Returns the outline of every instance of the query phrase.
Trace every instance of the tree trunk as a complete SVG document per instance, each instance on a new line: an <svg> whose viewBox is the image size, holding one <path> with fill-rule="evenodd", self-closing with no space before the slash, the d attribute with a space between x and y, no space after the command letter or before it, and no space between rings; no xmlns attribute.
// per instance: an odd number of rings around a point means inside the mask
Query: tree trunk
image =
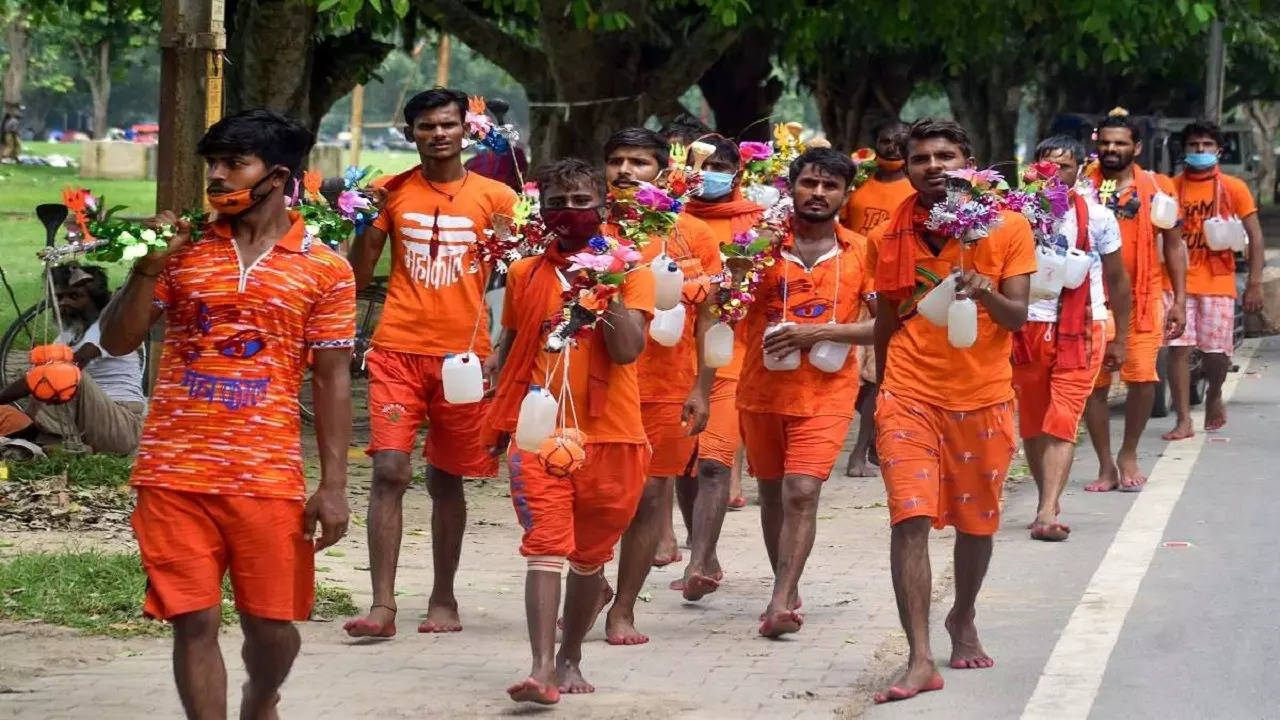
<svg viewBox="0 0 1280 720"><path fill-rule="evenodd" d="M1000 65L992 65L988 71L980 75L976 74L948 78L943 82L956 120L968 130L972 144L972 152L979 165L989 165L1013 160L1015 156L1017 122L1023 87L1011 82Z"/></svg>
<svg viewBox="0 0 1280 720"><path fill-rule="evenodd" d="M1277 169L1275 155L1273 151L1276 133L1280 126L1280 102L1251 101L1242 105L1252 128L1254 143L1260 157L1261 170L1259 204L1270 204L1275 202L1275 188Z"/></svg>
<svg viewBox="0 0 1280 720"><path fill-rule="evenodd" d="M18 10L5 28L5 41L8 57L3 76L3 111L10 112L17 110L22 104L22 92L28 65L29 40L27 19L24 13Z"/></svg>
<svg viewBox="0 0 1280 720"><path fill-rule="evenodd" d="M809 85L813 93L827 138L835 148L850 151L875 144L870 129L883 120L899 118L901 110L922 78L907 58L876 57L852 66L831 64L816 69L810 75ZM861 72L861 68L876 68L872 71Z"/></svg>
<svg viewBox="0 0 1280 720"><path fill-rule="evenodd" d="M92 72L95 79L90 81L91 96L93 109L93 137L99 140L107 138L109 127L108 116L110 95L112 90L111 69L110 64L111 50L110 41L104 40L97 46L97 66Z"/></svg>
<svg viewBox="0 0 1280 720"><path fill-rule="evenodd" d="M701 78L698 83L704 97L714 113L716 129L723 135L737 140L768 141L771 136L771 117L774 105L783 91L783 83L772 75L771 55L778 36L775 31L765 28L753 28L747 32L719 58Z"/></svg>

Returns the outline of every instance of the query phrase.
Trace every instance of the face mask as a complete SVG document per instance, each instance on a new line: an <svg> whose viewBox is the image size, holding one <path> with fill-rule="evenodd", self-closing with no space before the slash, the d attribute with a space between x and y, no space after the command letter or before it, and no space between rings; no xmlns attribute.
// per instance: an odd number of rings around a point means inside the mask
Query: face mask
<svg viewBox="0 0 1280 720"><path fill-rule="evenodd" d="M1185 161L1188 167L1194 170L1206 170L1211 168L1217 164L1218 160L1217 154L1213 153L1190 153L1185 156Z"/></svg>
<svg viewBox="0 0 1280 720"><path fill-rule="evenodd" d="M262 184L270 179L279 166L274 166L262 178L250 187L228 193L206 194L210 207L220 215L230 216L241 214L251 209L268 197L270 193L258 196L254 196L254 191Z"/></svg>
<svg viewBox="0 0 1280 720"><path fill-rule="evenodd" d="M876 159L877 166L882 170L886 172L896 172L902 169L905 165L905 161L901 159L894 160L878 157Z"/></svg>
<svg viewBox="0 0 1280 720"><path fill-rule="evenodd" d="M565 208L543 209L541 213L545 227L570 244L584 243L597 233L601 222L598 207L588 208Z"/></svg>
<svg viewBox="0 0 1280 720"><path fill-rule="evenodd" d="M731 192L735 174L711 171L702 171L702 188L701 197L705 199L717 199L723 197Z"/></svg>

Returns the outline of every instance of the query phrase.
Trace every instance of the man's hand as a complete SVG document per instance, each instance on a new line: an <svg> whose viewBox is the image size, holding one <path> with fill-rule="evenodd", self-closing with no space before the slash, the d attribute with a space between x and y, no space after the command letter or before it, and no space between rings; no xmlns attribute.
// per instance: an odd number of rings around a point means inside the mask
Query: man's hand
<svg viewBox="0 0 1280 720"><path fill-rule="evenodd" d="M1243 307L1246 312L1256 313L1261 311L1263 307L1263 295L1261 282L1249 282L1246 287L1243 299Z"/></svg>
<svg viewBox="0 0 1280 720"><path fill-rule="evenodd" d="M1118 337L1107 343L1102 364L1102 370L1108 372L1113 372L1119 370L1125 361L1127 340L1124 338Z"/></svg>
<svg viewBox="0 0 1280 720"><path fill-rule="evenodd" d="M493 352L484 361L482 367L483 376L486 387L485 397L493 396L496 391L499 379L500 363L499 352Z"/></svg>
<svg viewBox="0 0 1280 720"><path fill-rule="evenodd" d="M764 350L768 353L777 357L783 357L793 350L806 350L816 343L827 338L827 323L812 323L810 324L797 324L784 327L769 334L764 339Z"/></svg>
<svg viewBox="0 0 1280 720"><path fill-rule="evenodd" d="M994 291L994 284L991 279L971 269L965 271L957 283L957 296L966 297L977 301L981 301Z"/></svg>
<svg viewBox="0 0 1280 720"><path fill-rule="evenodd" d="M1175 301L1172 307L1169 308L1166 318L1166 329L1165 334L1166 340L1176 339L1182 335L1185 329L1186 320L1185 313L1185 302L1180 303Z"/></svg>
<svg viewBox="0 0 1280 720"><path fill-rule="evenodd" d="M161 250L153 250L135 262L135 267L139 268L141 272L147 275L155 275L162 271L169 258L190 243L191 225L187 220L178 218L172 211L163 211L144 223L150 227L155 228L165 225L171 225L175 227L175 233L168 241L167 249Z"/></svg>
<svg viewBox="0 0 1280 720"><path fill-rule="evenodd" d="M389 196L389 191L384 187L371 187L362 188L361 192L375 205L380 214L385 207L386 202Z"/></svg>
<svg viewBox="0 0 1280 720"><path fill-rule="evenodd" d="M306 503L304 513L304 538L310 542L314 540L316 552L332 546L346 534L350 513L344 486L322 484ZM321 536L315 540L315 531L317 520L321 528Z"/></svg>
<svg viewBox="0 0 1280 720"><path fill-rule="evenodd" d="M684 403L682 410L682 424L686 429L685 434L690 436L699 434L704 430L709 418L709 400L695 387Z"/></svg>

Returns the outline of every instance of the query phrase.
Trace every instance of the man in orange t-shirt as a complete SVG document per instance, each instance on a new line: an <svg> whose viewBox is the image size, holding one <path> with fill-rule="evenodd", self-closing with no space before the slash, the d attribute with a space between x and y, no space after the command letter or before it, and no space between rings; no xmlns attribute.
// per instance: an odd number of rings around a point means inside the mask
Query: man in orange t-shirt
<svg viewBox="0 0 1280 720"><path fill-rule="evenodd" d="M285 193L313 145L313 134L296 121L262 108L228 116L211 126L195 149L207 162L208 202L217 214L196 241L188 224L165 212L155 221L178 226L167 247L137 260L125 285L101 318L101 348L113 357L136 351L156 319L166 318L163 352L132 478L138 499L132 522L147 580L144 613L173 624L175 681L188 717L226 717L227 679L219 643L223 579L229 572L244 639L242 653L248 678L242 689L240 717L275 717L280 689L299 651L300 637L292 622L308 619L314 600L314 553L339 541L347 528L346 467L351 428L349 374L355 330L355 290L349 263L308 233L299 214L286 210ZM306 501L297 395L308 365L312 372L320 466L319 487Z"/></svg>
<svg viewBox="0 0 1280 720"><path fill-rule="evenodd" d="M371 439L367 453L373 457L373 477L367 519L373 599L368 615L345 624L349 635L389 637L396 633L395 576L402 530L402 499L413 478L410 457L420 425L429 425L423 452L430 466L426 485L432 498L432 544L434 582L421 632L449 632L462 630L454 587L467 514L462 477L495 477L498 466L479 441L486 401L453 405L444 398L442 376L445 358L453 354L472 353L471 362L488 362L490 344L484 295L490 270L479 262L475 247L497 214L510 215L516 196L508 186L464 169L460 160L467 98L462 92L438 88L414 95L404 109L406 139L416 144L421 164L382 183L381 214L352 247L351 258L359 286L368 285L388 237L392 240L392 266L387 296L368 356Z"/></svg>
<svg viewBox="0 0 1280 720"><path fill-rule="evenodd" d="M685 328L676 344L668 348L649 337L638 363L642 420L652 451L645 492L632 523L623 539L619 563L618 592L606 620L606 642L618 645L644 644L649 639L635 628L634 606L651 566L677 561L680 557L671 532L670 547L658 550L665 526L669 534L675 478L684 473L693 460L696 437L706 424L714 371L704 366L701 350L703 333L715 321L710 312L709 277L721 272L719 248L709 228L701 221L681 212L668 238L653 237L640 251L646 265L663 253L678 265L685 278L681 301L685 316ZM669 163L669 147L664 137L644 128L626 128L615 133L604 145L605 175L612 193L628 193L644 182L653 183Z"/></svg>
<svg viewBox="0 0 1280 720"><path fill-rule="evenodd" d="M1122 239L1121 251L1133 292L1125 359L1119 376L1128 386L1125 407L1125 422L1122 446L1113 459L1111 452L1110 415L1107 399L1113 373L1105 370L1099 373L1094 390L1086 404L1085 420L1100 466L1098 481L1085 485L1085 491L1140 491L1147 481L1138 464L1137 447L1150 417L1158 378L1156 366L1157 355L1164 342L1182 335L1185 322L1185 282L1187 255L1180 227L1156 228L1151 217L1152 202L1157 194L1176 195L1171 181L1140 168L1134 160L1141 151L1140 127L1122 111L1115 111L1100 123L1096 133L1099 161L1085 172L1101 202L1117 217ZM1174 300L1166 314L1162 296L1162 276L1155 235L1163 237L1164 265L1171 282Z"/></svg>
<svg viewBox="0 0 1280 720"><path fill-rule="evenodd" d="M695 601L717 589L723 574L715 551L727 508L740 496L740 486L734 487L740 468L739 455L742 447L736 404L736 394L743 357L742 334L743 324L734 327L733 356L729 364L717 369L710 396L709 420L697 443L698 462L696 472L678 479L677 493L689 533L691 557L681 580L673 582L671 587L682 592L686 600ZM709 135L700 139L715 149L702 165L703 187L701 194L686 205L685 213L706 222L720 246L731 243L734 236L749 231L760 219L765 209L742 198L739 188L741 177L741 161L737 144L719 135Z"/></svg>
<svg viewBox="0 0 1280 720"><path fill-rule="evenodd" d="M849 156L829 148L809 149L792 162L789 173L795 207L790 233L782 240L778 260L763 273L743 327L745 351L736 404L750 472L758 478L764 541L775 576L771 597L761 617L760 634L772 638L799 631L803 623L798 583L814 542L820 492L842 448L851 418L858 384L858 367L851 345L871 342L871 321L858 322L869 275L864 244L855 241L861 238L835 222L855 172Z"/></svg>
<svg viewBox="0 0 1280 720"><path fill-rule="evenodd" d="M913 191L904 169L905 162L901 154L900 145L908 126L900 120L892 119L877 124L872 130L875 143L877 170L865 183L854 191L842 212L841 223L863 237L884 221ZM849 477L870 477L877 473L869 466L878 463L874 442L875 428L874 418L875 402L878 391L875 381L874 359L871 347L858 347L861 383L856 405L859 416L858 432L846 464L845 475ZM865 314L870 317L875 307L869 303ZM869 248L873 259L875 248Z"/></svg>
<svg viewBox="0 0 1280 720"><path fill-rule="evenodd" d="M877 408L878 447L892 524L891 563L894 588L910 649L907 667L875 701L899 700L943 687L930 651L929 610L932 588L928 549L929 527L955 526L955 600L945 622L952 641L951 668L988 668L994 664L981 645L974 622L976 598L985 575L998 525L1002 484L1017 444L1012 415L1011 336L1027 318L1029 276L1036 268L1030 224L1018 213L1002 212L999 224L972 246L930 232L924 225L931 207L946 198L947 171L973 166L967 132L955 122L924 119L911 126L904 147L908 174L916 194L896 209L890 220L873 231L871 241L878 249L875 343L881 390ZM946 276L960 270L956 301L977 303L976 340L964 349L951 345L948 328L936 325L917 311L916 302Z"/></svg>
<svg viewBox="0 0 1280 720"><path fill-rule="evenodd" d="M565 426L574 427L584 436L584 463L565 477L553 476L537 454L509 445L511 499L524 533L519 552L527 559L525 594L533 665L528 677L507 690L515 702L557 703L560 693L593 693L581 670L582 641L599 612L608 587L602 570L634 515L644 489L649 450L642 422L638 370L635 362L645 345L644 330L654 306L653 276L646 266L629 272L595 327L558 356L544 350L549 330L559 322L563 306L562 288L571 281L570 256L584 250L605 217L605 182L601 173L582 160L564 159L542 167L538 176L543 221L558 237L543 256L519 260L510 268L503 311L502 375L485 433L499 451L516 428L521 402L532 386L545 387L567 404ZM563 638L559 654L555 654L556 614L560 604L560 575L567 560L570 568L565 592Z"/></svg>
<svg viewBox="0 0 1280 720"><path fill-rule="evenodd" d="M1189 249L1186 276L1186 329L1181 336L1169 341L1168 377L1177 417L1175 428L1161 436L1168 441L1193 437L1194 433L1190 417L1190 357L1193 347L1202 351L1202 367L1208 387L1205 396L1205 431L1217 431L1226 425L1226 414L1221 392L1233 353L1236 288L1234 251L1210 249L1205 239L1204 222L1210 218L1242 220L1247 239L1248 277L1243 304L1246 312L1256 312L1262 308L1261 274L1265 263L1265 247L1255 202L1246 182L1221 172L1218 166L1222 137L1220 127L1208 121L1198 121L1183 128L1183 145L1186 155L1186 169L1174 179L1184 218L1183 236Z"/></svg>

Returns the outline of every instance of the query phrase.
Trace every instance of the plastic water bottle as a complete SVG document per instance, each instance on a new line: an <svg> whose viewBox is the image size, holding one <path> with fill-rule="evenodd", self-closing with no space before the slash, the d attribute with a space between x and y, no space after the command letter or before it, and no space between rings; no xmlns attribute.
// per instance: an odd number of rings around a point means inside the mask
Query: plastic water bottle
<svg viewBox="0 0 1280 720"><path fill-rule="evenodd" d="M733 361L734 345L734 330L726 323L718 322L706 331L703 342L704 348L704 363L711 368L720 368L728 365Z"/></svg>
<svg viewBox="0 0 1280 720"><path fill-rule="evenodd" d="M515 433L515 443L519 449L529 452L536 452L541 445L555 429L559 407L556 399L547 389L540 386L530 385L528 392L522 401Z"/></svg>
<svg viewBox="0 0 1280 720"><path fill-rule="evenodd" d="M1177 224L1178 208L1176 199L1164 192L1157 192L1153 197L1151 202L1150 219L1153 225L1160 229L1171 229Z"/></svg>
<svg viewBox="0 0 1280 720"><path fill-rule="evenodd" d="M934 324L941 327L947 325L948 309L955 298L956 286L959 274L953 271L922 298L917 305L917 309L920 314Z"/></svg>
<svg viewBox="0 0 1280 720"><path fill-rule="evenodd" d="M797 369L800 365L801 359L799 348L792 350L780 358L762 349L765 368L772 371L788 371ZM789 321L785 321L766 328L763 335L765 339L771 334L786 327L796 324Z"/></svg>
<svg viewBox="0 0 1280 720"><path fill-rule="evenodd" d="M1038 245L1036 249L1037 269L1030 279L1030 289L1029 296L1032 301L1046 299L1056 299L1060 294L1063 287L1065 268L1065 257L1057 253L1056 248Z"/></svg>
<svg viewBox="0 0 1280 720"><path fill-rule="evenodd" d="M1203 222L1203 230L1206 243L1209 249L1215 251L1221 251L1233 249L1233 244L1230 232L1230 223L1228 219L1219 217L1210 217Z"/></svg>
<svg viewBox="0 0 1280 720"><path fill-rule="evenodd" d="M1248 235L1240 218L1234 216L1227 221L1231 229L1229 236L1231 243L1231 250L1238 252L1243 252L1247 247L1249 243Z"/></svg>
<svg viewBox="0 0 1280 720"><path fill-rule="evenodd" d="M446 355L442 369L442 381L445 400L451 404L468 404L480 401L484 396L482 363L474 353L467 353Z"/></svg>
<svg viewBox="0 0 1280 720"><path fill-rule="evenodd" d="M652 261L651 266L655 281L655 309L660 310L669 310L673 308L680 302L684 281L684 276L677 263L664 253L659 255Z"/></svg>
<svg viewBox="0 0 1280 720"><path fill-rule="evenodd" d="M972 299L966 298L955 299L949 308L947 326L949 343L954 347L960 349L968 348L976 342L978 330L977 323L977 305Z"/></svg>
<svg viewBox="0 0 1280 720"><path fill-rule="evenodd" d="M661 345L668 347L674 347L680 340L685 330L686 311L683 304L677 303L674 307L665 310L657 309L649 326L649 334L651 338Z"/></svg>
<svg viewBox="0 0 1280 720"><path fill-rule="evenodd" d="M808 357L811 364L820 370L827 373L834 373L840 371L846 363L850 349L850 344L826 340L815 342L808 352Z"/></svg>
<svg viewBox="0 0 1280 720"><path fill-rule="evenodd" d="M1073 248L1067 251L1065 258L1065 265L1063 277L1063 287L1070 289L1075 289L1081 286L1084 282L1092 265L1092 256L1079 248Z"/></svg>

